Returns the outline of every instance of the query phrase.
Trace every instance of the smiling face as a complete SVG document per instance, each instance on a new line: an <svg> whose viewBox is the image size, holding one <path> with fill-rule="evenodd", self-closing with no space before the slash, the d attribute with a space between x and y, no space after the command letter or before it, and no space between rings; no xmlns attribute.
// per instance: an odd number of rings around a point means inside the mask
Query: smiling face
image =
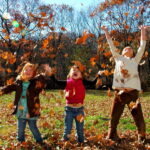
<svg viewBox="0 0 150 150"><path fill-rule="evenodd" d="M127 57L132 58L134 55L133 49L130 47L125 47L122 52L122 55Z"/></svg>
<svg viewBox="0 0 150 150"><path fill-rule="evenodd" d="M26 64L23 69L21 73L22 79L25 80L29 80L35 76L36 69L35 69L34 65L30 64Z"/></svg>
<svg viewBox="0 0 150 150"><path fill-rule="evenodd" d="M70 71L69 74L69 78L76 79L74 80L81 79L82 78L82 74L78 67L77 66L73 66Z"/></svg>

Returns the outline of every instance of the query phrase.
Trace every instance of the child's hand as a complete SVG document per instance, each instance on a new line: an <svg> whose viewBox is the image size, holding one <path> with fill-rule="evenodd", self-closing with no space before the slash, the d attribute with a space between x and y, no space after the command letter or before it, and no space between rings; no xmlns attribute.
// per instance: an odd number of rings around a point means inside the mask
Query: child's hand
<svg viewBox="0 0 150 150"><path fill-rule="evenodd" d="M150 26L146 26L142 25L138 27L140 30L145 30L150 29Z"/></svg>
<svg viewBox="0 0 150 150"><path fill-rule="evenodd" d="M108 32L108 28L106 26L102 26L101 29L106 32L107 30Z"/></svg>
<svg viewBox="0 0 150 150"><path fill-rule="evenodd" d="M98 75L100 76L104 74L104 71L98 71Z"/></svg>
<svg viewBox="0 0 150 150"><path fill-rule="evenodd" d="M43 66L45 71L45 74L49 76L53 75L52 74L52 70L50 66L48 64L44 64Z"/></svg>
<svg viewBox="0 0 150 150"><path fill-rule="evenodd" d="M65 91L65 97L69 97L70 93L69 95L69 91Z"/></svg>

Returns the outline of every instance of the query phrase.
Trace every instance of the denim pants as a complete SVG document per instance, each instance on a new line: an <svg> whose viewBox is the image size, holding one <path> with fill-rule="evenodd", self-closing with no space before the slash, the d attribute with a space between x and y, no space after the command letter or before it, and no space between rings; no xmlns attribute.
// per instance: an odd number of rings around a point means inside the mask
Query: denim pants
<svg viewBox="0 0 150 150"><path fill-rule="evenodd" d="M76 108L74 108L67 106L65 108L65 124L64 137L63 135L64 140L69 140L69 136L71 133L73 122L73 120L75 120L77 133L77 138L79 143L83 143L84 141L84 119L81 123L78 119L77 116L81 115L84 116L84 107Z"/></svg>
<svg viewBox="0 0 150 150"><path fill-rule="evenodd" d="M25 141L25 130L27 122L28 122L29 127L37 143L38 142L42 142L43 140L39 131L37 127L37 120L33 120L27 119L18 118L18 138L17 136L18 141L22 142Z"/></svg>

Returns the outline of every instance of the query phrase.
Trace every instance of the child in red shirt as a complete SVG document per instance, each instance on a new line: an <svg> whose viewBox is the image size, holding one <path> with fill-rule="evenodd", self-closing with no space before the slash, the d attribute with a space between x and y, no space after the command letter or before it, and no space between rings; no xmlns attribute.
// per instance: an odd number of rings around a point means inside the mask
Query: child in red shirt
<svg viewBox="0 0 150 150"><path fill-rule="evenodd" d="M75 120L77 133L77 138L79 143L83 143L84 141L84 106L85 90L85 86L91 86L96 85L96 84L98 77L97 77L92 81L90 81L83 79L83 75L78 66L73 66L70 70L69 75L68 73L67 81L57 80L54 77L53 79L55 83L64 87L65 89L66 106L65 109L65 126L64 133L63 137L65 141L68 141L71 133L73 122L73 120Z"/></svg>

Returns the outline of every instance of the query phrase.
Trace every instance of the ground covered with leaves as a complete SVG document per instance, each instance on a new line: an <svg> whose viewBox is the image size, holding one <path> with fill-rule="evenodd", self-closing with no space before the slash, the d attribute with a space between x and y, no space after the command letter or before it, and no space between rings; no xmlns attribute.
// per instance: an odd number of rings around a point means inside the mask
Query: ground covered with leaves
<svg viewBox="0 0 150 150"><path fill-rule="evenodd" d="M117 143L110 140L105 140L107 133L111 105L113 97L109 90L109 95L107 91L93 90L88 90L85 100L85 145L80 145L76 142L75 131L75 127L74 127L70 136L70 142L63 142L62 138L64 125L64 112L65 100L63 97L63 91L56 91L51 91L43 92L40 97L41 97L41 106L42 110L40 119L38 121L38 126L47 145L46 148L54 150L68 149L81 150L100 150L98 149L107 150L135 150L140 149L138 150L150 149L150 102L149 104L150 98L150 93L146 92L141 95L141 101L147 129L147 140L145 145L139 144L137 141L137 130L131 115L129 111L126 106L124 113L121 118L120 123L118 127L118 133L122 140ZM11 115L13 105L12 104L14 97L14 93L6 95L0 97L0 149L5 150L18 150L22 149L27 150L36 150L47 149L44 147L39 146L41 145L36 144L28 127L28 125L26 129L26 142L22 143L21 145L17 142L16 138L17 134L17 119Z"/></svg>

